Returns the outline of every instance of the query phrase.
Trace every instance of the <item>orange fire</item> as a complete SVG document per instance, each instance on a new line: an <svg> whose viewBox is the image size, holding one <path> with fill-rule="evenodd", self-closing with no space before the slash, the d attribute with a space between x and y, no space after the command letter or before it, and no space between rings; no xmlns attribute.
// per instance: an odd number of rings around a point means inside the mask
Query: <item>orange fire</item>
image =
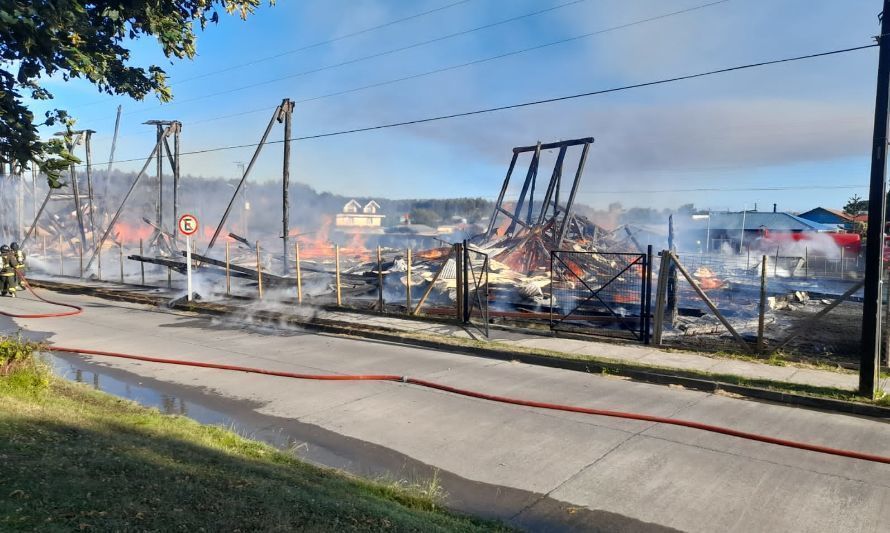
<svg viewBox="0 0 890 533"><path fill-rule="evenodd" d="M322 223L316 231L304 231L296 227L291 233L299 244L301 259L324 260L332 260L335 256L335 247L330 235L333 224L333 218L328 216L323 218ZM362 261L367 261L371 259L371 252L366 246L362 235L357 233L352 235L349 242L340 247L340 257L346 259L356 259Z"/></svg>
<svg viewBox="0 0 890 533"><path fill-rule="evenodd" d="M706 267L699 267L693 275L694 277L698 278L698 283L702 290L710 290L722 288L724 285L723 281L717 278L712 270Z"/></svg>

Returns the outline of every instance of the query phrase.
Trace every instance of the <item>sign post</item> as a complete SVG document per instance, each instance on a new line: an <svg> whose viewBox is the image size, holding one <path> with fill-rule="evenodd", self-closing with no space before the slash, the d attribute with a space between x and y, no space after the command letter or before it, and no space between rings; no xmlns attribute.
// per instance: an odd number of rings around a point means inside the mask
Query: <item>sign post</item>
<svg viewBox="0 0 890 533"><path fill-rule="evenodd" d="M192 253L190 237L198 231L198 221L196 217L190 214L183 214L178 221L178 226L179 230L186 238L187 279L187 297L188 301L192 301Z"/></svg>

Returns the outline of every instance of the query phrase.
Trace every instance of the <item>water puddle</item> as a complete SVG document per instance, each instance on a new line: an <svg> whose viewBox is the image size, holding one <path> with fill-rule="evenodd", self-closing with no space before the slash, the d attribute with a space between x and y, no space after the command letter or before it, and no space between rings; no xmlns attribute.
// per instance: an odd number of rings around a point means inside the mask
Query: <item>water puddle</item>
<svg viewBox="0 0 890 533"><path fill-rule="evenodd" d="M186 416L199 422L226 427L248 438L265 442L312 464L338 469L365 478L414 486L426 486L435 478L444 504L453 510L486 518L502 520L522 529L556 531L582 531L605 525L607 529L645 531L669 531L665 528L610 512L590 510L558 501L541 494L469 480L438 469L387 448L334 433L322 428L295 420L256 413L259 404L226 398L200 388L176 385L143 377L108 366L94 363L72 354L52 353L44 355L56 374L66 379L89 385L95 389L157 409L165 414Z"/></svg>

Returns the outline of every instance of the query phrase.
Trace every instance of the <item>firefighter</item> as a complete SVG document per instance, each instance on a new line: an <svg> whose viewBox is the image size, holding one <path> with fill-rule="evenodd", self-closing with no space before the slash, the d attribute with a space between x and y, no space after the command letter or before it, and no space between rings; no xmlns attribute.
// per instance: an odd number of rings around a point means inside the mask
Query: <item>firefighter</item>
<svg viewBox="0 0 890 533"><path fill-rule="evenodd" d="M0 296L7 296L16 297L16 289L14 284L15 270L15 257L8 245L2 245L0 248Z"/></svg>
<svg viewBox="0 0 890 533"><path fill-rule="evenodd" d="M11 251L11 255L13 255L15 260L15 274L16 287L21 290L25 288L22 283L22 280L26 265L25 261L26 257L24 251L21 250L17 242L12 242L10 246Z"/></svg>

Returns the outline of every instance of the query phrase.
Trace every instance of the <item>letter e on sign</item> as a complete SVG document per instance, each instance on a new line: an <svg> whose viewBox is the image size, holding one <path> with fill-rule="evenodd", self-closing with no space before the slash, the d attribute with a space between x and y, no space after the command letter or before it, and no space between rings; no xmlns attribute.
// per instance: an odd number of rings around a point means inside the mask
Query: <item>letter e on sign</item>
<svg viewBox="0 0 890 533"><path fill-rule="evenodd" d="M185 214L180 217L178 224L179 231L184 235L188 236L192 235L197 232L198 228L198 221L196 217L190 214Z"/></svg>

